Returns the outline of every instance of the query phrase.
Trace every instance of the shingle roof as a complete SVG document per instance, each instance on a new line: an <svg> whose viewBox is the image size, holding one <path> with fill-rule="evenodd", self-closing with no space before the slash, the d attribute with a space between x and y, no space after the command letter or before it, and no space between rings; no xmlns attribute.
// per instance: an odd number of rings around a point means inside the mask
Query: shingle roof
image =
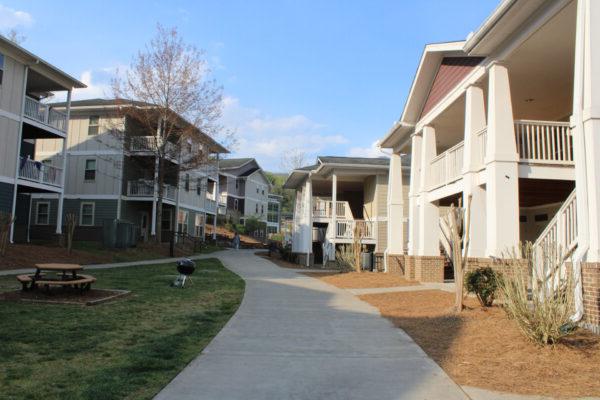
<svg viewBox="0 0 600 400"><path fill-rule="evenodd" d="M149 103L129 100L105 99L96 98L92 99L79 100L71 101L71 108L80 107L92 107L96 106L100 107L105 106L114 106L118 104L118 103L123 104L145 105L146 106L153 105ZM66 107L67 102L59 102L51 104L55 107Z"/></svg>
<svg viewBox="0 0 600 400"><path fill-rule="evenodd" d="M240 176L245 177L249 176L255 172L261 169L257 167L253 168L252 168L247 171L243 172L245 173L240 174Z"/></svg>
<svg viewBox="0 0 600 400"><path fill-rule="evenodd" d="M219 168L222 169L233 169L238 168L250 162L256 160L253 158L226 158L219 161Z"/></svg>
<svg viewBox="0 0 600 400"><path fill-rule="evenodd" d="M329 156L319 156L318 160L325 164L345 164L366 165L370 165L385 166L389 165L389 159L382 157L378 158L358 157L351 157Z"/></svg>

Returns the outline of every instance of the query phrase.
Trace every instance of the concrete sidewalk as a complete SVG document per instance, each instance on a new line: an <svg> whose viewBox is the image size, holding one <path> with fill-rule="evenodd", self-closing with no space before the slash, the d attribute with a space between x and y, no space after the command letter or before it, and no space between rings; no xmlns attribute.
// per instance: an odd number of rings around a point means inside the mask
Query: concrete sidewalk
<svg viewBox="0 0 600 400"><path fill-rule="evenodd" d="M175 262L185 257L176 257L172 258L154 259L136 261L102 264L83 265L85 270L92 270L139 266L148 265L155 265ZM0 276L23 274L27 274L35 272L35 269L31 268L26 268L24 269L17 269L0 271ZM186 257L195 260L209 258L215 258L218 252L213 253L203 254Z"/></svg>
<svg viewBox="0 0 600 400"><path fill-rule="evenodd" d="M274 265L269 261L253 255L251 251L229 251L215 254L227 266L246 280L246 291L242 304L236 314L200 355L157 395L156 399L311 399L449 399L467 399L465 392L448 377L402 330L395 328L373 307L359 300L346 290L335 288L320 281Z"/></svg>

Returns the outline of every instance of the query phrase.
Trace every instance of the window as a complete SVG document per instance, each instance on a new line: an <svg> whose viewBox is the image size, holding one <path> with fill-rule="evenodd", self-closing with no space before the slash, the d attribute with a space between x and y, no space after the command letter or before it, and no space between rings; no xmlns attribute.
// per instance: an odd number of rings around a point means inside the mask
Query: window
<svg viewBox="0 0 600 400"><path fill-rule="evenodd" d="M38 202L36 206L36 224L39 225L47 225L49 224L49 220L50 204L49 202Z"/></svg>
<svg viewBox="0 0 600 400"><path fill-rule="evenodd" d="M80 209L80 220L79 222L81 226L93 226L94 224L95 202L82 202Z"/></svg>
<svg viewBox="0 0 600 400"><path fill-rule="evenodd" d="M96 173L96 160L94 159L87 159L85 162L85 168L84 177L85 181L95 181Z"/></svg>
<svg viewBox="0 0 600 400"><path fill-rule="evenodd" d="M239 189L239 184L237 179L235 182L235 188L238 189Z"/></svg>
<svg viewBox="0 0 600 400"><path fill-rule="evenodd" d="M255 211L257 215L258 213L258 204L255 205Z"/></svg>
<svg viewBox="0 0 600 400"><path fill-rule="evenodd" d="M4 55L0 53L0 86L2 83L2 81L4 69Z"/></svg>
<svg viewBox="0 0 600 400"><path fill-rule="evenodd" d="M186 173L185 176L185 191L188 192L190 188L190 175Z"/></svg>
<svg viewBox="0 0 600 400"><path fill-rule="evenodd" d="M97 135L99 131L99 116L90 116L89 119L88 131L88 135Z"/></svg>
<svg viewBox="0 0 600 400"><path fill-rule="evenodd" d="M200 195L201 195L202 187L202 178L197 178L197 194Z"/></svg>
<svg viewBox="0 0 600 400"><path fill-rule="evenodd" d="M179 210L178 216L177 223L178 221L177 230L180 233L187 233L187 228L188 212L183 210Z"/></svg>
<svg viewBox="0 0 600 400"><path fill-rule="evenodd" d="M261 205L261 215L264 214L264 205Z"/></svg>
<svg viewBox="0 0 600 400"><path fill-rule="evenodd" d="M257 195L259 193L259 189L257 186L256 191Z"/></svg>
<svg viewBox="0 0 600 400"><path fill-rule="evenodd" d="M265 193L265 191L263 188L262 190L262 194L264 197Z"/></svg>
<svg viewBox="0 0 600 400"><path fill-rule="evenodd" d="M238 199L234 199L233 204L234 211L235 209L237 212L238 208Z"/></svg>

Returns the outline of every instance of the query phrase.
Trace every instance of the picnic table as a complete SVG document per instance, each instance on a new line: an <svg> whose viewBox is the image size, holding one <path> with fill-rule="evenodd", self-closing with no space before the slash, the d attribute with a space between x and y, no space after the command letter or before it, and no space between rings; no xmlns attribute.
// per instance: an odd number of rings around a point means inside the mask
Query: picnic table
<svg viewBox="0 0 600 400"><path fill-rule="evenodd" d="M89 275L80 274L83 269L82 265L75 264L53 263L46 263L44 264L36 264L36 271L34 274L17 276L17 280L22 284L24 291L34 289L42 285L49 291L50 286L57 286L77 288L83 292L89 290L96 279ZM45 272L55 272L59 276L56 278L47 278Z"/></svg>

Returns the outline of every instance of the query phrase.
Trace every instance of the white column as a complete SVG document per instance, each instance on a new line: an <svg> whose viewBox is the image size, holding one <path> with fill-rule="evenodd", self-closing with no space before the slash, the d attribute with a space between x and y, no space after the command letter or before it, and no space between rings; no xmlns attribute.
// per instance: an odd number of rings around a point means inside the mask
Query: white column
<svg viewBox="0 0 600 400"><path fill-rule="evenodd" d="M27 81L29 66L25 65L22 87L22 101L18 135L17 138L17 143L14 181L13 194L11 214L13 218L13 221L10 227L9 240L13 244L14 229L15 221L16 205L18 189L18 181L20 169L20 153L21 149L23 125L25 106L26 93ZM29 213L33 212L30 208Z"/></svg>
<svg viewBox="0 0 600 400"><path fill-rule="evenodd" d="M387 223L388 237L387 250L388 254L400 255L404 253L404 213L403 208L404 204L403 197L403 177L401 157L399 153L392 153L390 161L390 165L388 179L388 210Z"/></svg>
<svg viewBox="0 0 600 400"><path fill-rule="evenodd" d="M158 185L158 175L159 159L157 155L155 158L154 182L153 198L152 205L151 231L151 236L156 236L156 228L157 220L156 222L157 207Z"/></svg>
<svg viewBox="0 0 600 400"><path fill-rule="evenodd" d="M439 210L436 205L428 201L428 194L427 190L430 180L429 181L430 162L437 154L435 129L429 125L423 128L422 137L420 179L420 191L418 203L418 221L419 225L418 230L419 238L418 255L425 256L440 256L439 241L440 237L439 218Z"/></svg>
<svg viewBox="0 0 600 400"><path fill-rule="evenodd" d="M332 214L331 218L333 238L337 238L337 175L333 171L332 178Z"/></svg>
<svg viewBox="0 0 600 400"><path fill-rule="evenodd" d="M600 177L600 164L598 160L600 156L600 74L600 27L597 22L600 17L600 5L597 1L587 0L578 0L576 48L575 46L575 68L572 124L573 128L577 199L577 209L579 245L583 249L587 245L588 249L585 261L592 262L600 262L600 188L598 184Z"/></svg>
<svg viewBox="0 0 600 400"><path fill-rule="evenodd" d="M508 251L516 250L519 243L519 201L518 178L518 156L516 148L512 107L508 72L506 66L496 63L489 68L489 85L487 143L485 163L487 168L486 201L486 233L486 255L500 257Z"/></svg>
<svg viewBox="0 0 600 400"><path fill-rule="evenodd" d="M419 239L418 201L420 190L420 177L422 137L421 133L417 134L413 134L411 141L411 164L409 190L409 222L408 255L417 255Z"/></svg>
<svg viewBox="0 0 600 400"><path fill-rule="evenodd" d="M485 257L486 233L486 205L485 190L477 184L476 175L478 170L481 168L480 161L482 155L478 140L477 134L483 130L486 126L486 119L483 88L476 86L471 86L467 88L465 96L465 119L464 142L463 183L463 206L467 207L469 195L471 199L470 245L468 256L475 257Z"/></svg>
<svg viewBox="0 0 600 400"><path fill-rule="evenodd" d="M310 256L312 252L312 181L309 176L306 183L305 198L306 222L307 220L306 227L307 235L304 237L307 239L306 246L306 266L310 266Z"/></svg>
<svg viewBox="0 0 600 400"><path fill-rule="evenodd" d="M217 241L216 240L217 223L218 209L218 197L216 197L217 202L216 205L217 206L215 210L213 225L213 240ZM214 190L215 196L218 196L219 190L219 173L218 175L219 167L220 155L221 154L217 153L217 160L216 158L217 166L217 177Z"/></svg>
<svg viewBox="0 0 600 400"><path fill-rule="evenodd" d="M70 106L72 90L69 90L67 96L66 122L65 127L66 125L65 139L63 139L62 158L62 167L61 186L61 190L59 194L58 204L57 211L56 234L62 234L63 209L64 201L65 182L65 178L67 171L67 157L68 135L69 128L70 122Z"/></svg>

